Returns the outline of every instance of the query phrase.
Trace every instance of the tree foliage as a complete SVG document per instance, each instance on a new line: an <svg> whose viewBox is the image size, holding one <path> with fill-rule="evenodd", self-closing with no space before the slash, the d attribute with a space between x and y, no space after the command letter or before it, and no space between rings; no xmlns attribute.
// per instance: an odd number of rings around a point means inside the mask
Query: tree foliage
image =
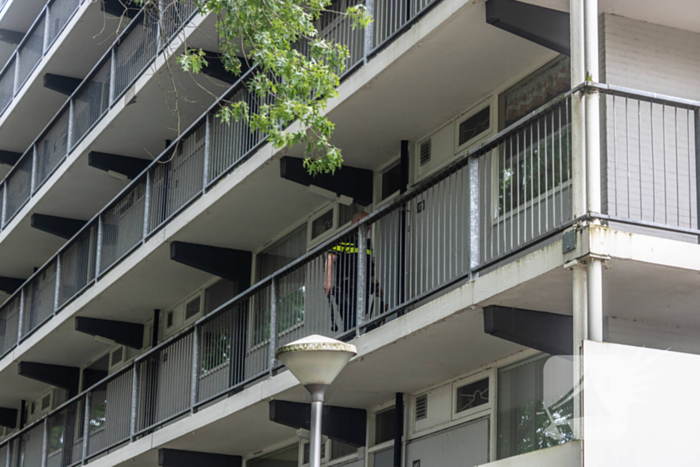
<svg viewBox="0 0 700 467"><path fill-rule="evenodd" d="M259 131L269 135L270 142L277 148L291 147L298 144L306 147L305 165L310 174L331 173L341 166L343 160L340 149L330 143L335 126L324 114L328 101L337 95L339 76L343 71L349 52L346 46L322 39L315 25L322 15L346 16L354 28L367 26L371 20L363 5L359 4L338 12L328 8L333 0L194 0L200 14L215 14L217 19L216 26L224 68L237 77L249 66L254 66L246 83L257 104L252 108L244 101L224 103L217 116L229 124L232 120L244 120L252 131ZM200 73L207 64L205 53L200 49L189 49L177 58L179 63L187 72ZM158 0L134 0L141 5ZM296 121L300 122L298 126L291 126ZM169 0L177 3L185 0Z"/></svg>

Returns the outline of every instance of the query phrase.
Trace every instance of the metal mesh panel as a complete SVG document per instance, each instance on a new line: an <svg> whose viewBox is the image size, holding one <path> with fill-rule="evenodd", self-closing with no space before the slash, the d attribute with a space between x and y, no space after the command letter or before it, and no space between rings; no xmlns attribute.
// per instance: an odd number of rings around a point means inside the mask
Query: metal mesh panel
<svg viewBox="0 0 700 467"><path fill-rule="evenodd" d="M119 444L129 439L131 414L133 371L129 370L102 384L89 393L89 417L88 456L94 455Z"/></svg>
<svg viewBox="0 0 700 467"><path fill-rule="evenodd" d="M79 6L81 0L54 0L49 6L48 19L49 17L47 44L50 46L62 30L70 18Z"/></svg>
<svg viewBox="0 0 700 467"><path fill-rule="evenodd" d="M192 367L194 336L193 332L189 332L166 346L156 351L137 363L137 369L139 381L137 411L137 430L141 431L168 420L188 410L190 406L191 398Z"/></svg>
<svg viewBox="0 0 700 467"><path fill-rule="evenodd" d="M44 427L42 423L38 423L35 427L31 429L19 436L17 458L17 467L42 467L42 456L43 434Z"/></svg>
<svg viewBox="0 0 700 467"><path fill-rule="evenodd" d="M203 185L203 177L206 127L202 124L179 143L172 154L167 158L165 163L157 164L151 172L151 193L149 227L149 232L157 228L188 202L201 192Z"/></svg>
<svg viewBox="0 0 700 467"><path fill-rule="evenodd" d="M5 187L7 195L5 219L6 224L11 219L30 197L32 170L32 151L31 147L29 153L25 154L17 164L11 175L5 180Z"/></svg>
<svg viewBox="0 0 700 467"><path fill-rule="evenodd" d="M569 121L569 98L503 137L493 149L485 153L479 160L481 247L481 261L488 261L511 251L532 240L536 239L569 221L572 217L571 200L571 137Z"/></svg>
<svg viewBox="0 0 700 467"><path fill-rule="evenodd" d="M45 17L43 17L26 36L18 50L18 60L19 67L16 91L18 91L26 79L33 70L43 56L44 45Z"/></svg>
<svg viewBox="0 0 700 467"><path fill-rule="evenodd" d="M126 90L157 54L157 18L151 13L145 11L132 21L129 32L121 38L115 49L115 97Z"/></svg>
<svg viewBox="0 0 700 467"><path fill-rule="evenodd" d="M14 83L16 59L13 57L6 67L0 79L0 112L4 111L7 106L9 105L13 98L14 94Z"/></svg>
<svg viewBox="0 0 700 467"><path fill-rule="evenodd" d="M1 446L0 447L0 463L2 463L2 465L7 465L5 464L11 445L11 443L7 443ZM0 2L0 10L2 7L2 2Z"/></svg>
<svg viewBox="0 0 700 467"><path fill-rule="evenodd" d="M607 162L605 166L603 185L607 200L607 213L612 216L645 222L662 224L675 227L697 229L698 225L697 213L696 156L696 110L683 107L613 94L605 96L604 104L607 133L603 147Z"/></svg>
<svg viewBox="0 0 700 467"><path fill-rule="evenodd" d="M375 10L373 15L374 25L374 48L378 47L392 35L397 32L405 25L421 13L428 7L437 2L439 0L376 0L375 5Z"/></svg>
<svg viewBox="0 0 700 467"><path fill-rule="evenodd" d="M51 174L67 154L68 148L69 111L66 109L62 113L54 122L45 134L36 144L37 158L37 183L34 191L38 190L41 185Z"/></svg>
<svg viewBox="0 0 700 467"><path fill-rule="evenodd" d="M266 373L269 367L270 286L264 286L249 296L240 299L226 307L224 311L219 312L213 318L202 325L199 331L200 344L198 370L198 388L197 401L203 401L218 395L230 389L241 385Z"/></svg>
<svg viewBox="0 0 700 467"><path fill-rule="evenodd" d="M193 0L161 0L161 41L163 46L170 41L189 17L197 10Z"/></svg>
<svg viewBox="0 0 700 467"><path fill-rule="evenodd" d="M4 355L8 351L16 345L18 336L19 317L21 300L19 294L17 296L2 306L0 310L0 355Z"/></svg>
<svg viewBox="0 0 700 467"><path fill-rule="evenodd" d="M209 182L225 173L231 168L254 147L266 137L259 132L251 132L249 125L242 120L238 121L232 120L229 124L216 117L210 117L212 130L211 155L209 175ZM257 100L244 85L228 98L231 102L246 101L251 112L257 112L258 106Z"/></svg>
<svg viewBox="0 0 700 467"><path fill-rule="evenodd" d="M54 308L55 285L56 275L56 262L54 261L38 273L34 277L24 289L25 297L25 305L23 313L23 330L22 335L25 336L36 328L52 315Z"/></svg>
<svg viewBox="0 0 700 467"><path fill-rule="evenodd" d="M139 183L135 184L128 192L121 196L117 202L102 215L103 232L102 234L100 272L106 270L141 241L143 237L143 231L146 185L145 180L142 179Z"/></svg>
<svg viewBox="0 0 700 467"><path fill-rule="evenodd" d="M71 245L61 253L61 267L59 291L58 303L60 307L85 288L95 277L96 254L97 238L97 227L95 223L84 230L77 238L72 241Z"/></svg>
<svg viewBox="0 0 700 467"><path fill-rule="evenodd" d="M67 467L82 460L82 450L84 423L85 401L83 396L52 415L48 419L47 432L48 436L47 443L47 450L46 467Z"/></svg>
<svg viewBox="0 0 700 467"><path fill-rule="evenodd" d="M103 115L108 109L110 92L109 88L110 82L110 78L111 60L106 60L90 79L85 82L72 100L73 108L72 144L74 146Z"/></svg>

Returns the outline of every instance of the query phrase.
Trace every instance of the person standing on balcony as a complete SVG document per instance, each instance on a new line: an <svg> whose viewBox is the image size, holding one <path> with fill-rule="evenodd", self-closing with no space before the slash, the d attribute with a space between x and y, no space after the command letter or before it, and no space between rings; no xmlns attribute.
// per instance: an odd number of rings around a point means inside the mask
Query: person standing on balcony
<svg viewBox="0 0 700 467"><path fill-rule="evenodd" d="M357 323L357 311L355 305L357 301L357 290L356 285L357 281L358 247L351 239L337 243L328 253L325 268L324 289L329 300L331 317L331 330L334 334L339 331L346 332L354 328ZM368 238L365 246L367 257L366 279L367 305L366 314L371 317L374 307L374 299L380 289L374 276L374 265L370 233L368 227ZM369 215L366 211L357 211L352 219L352 225L356 224ZM343 327L339 330L339 322Z"/></svg>

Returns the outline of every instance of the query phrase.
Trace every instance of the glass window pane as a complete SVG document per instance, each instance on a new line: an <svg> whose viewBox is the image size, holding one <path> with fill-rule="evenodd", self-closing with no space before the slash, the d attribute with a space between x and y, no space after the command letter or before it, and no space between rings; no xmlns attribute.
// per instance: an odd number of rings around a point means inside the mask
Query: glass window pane
<svg viewBox="0 0 700 467"><path fill-rule="evenodd" d="M397 192L401 190L401 166L402 165L398 164L382 174L382 193L381 200L385 199Z"/></svg>
<svg viewBox="0 0 700 467"><path fill-rule="evenodd" d="M356 454L357 450L358 449L348 444L333 440L331 443L331 460L339 459L351 455Z"/></svg>
<svg viewBox="0 0 700 467"><path fill-rule="evenodd" d="M570 423L573 417L573 401L572 396L573 371L570 360L555 357L554 363L565 361L564 366L560 364L556 371L547 371L551 366L547 363L552 357L544 355L499 370L498 391L498 420L497 424L498 458L500 459L565 443L573 439Z"/></svg>
<svg viewBox="0 0 700 467"><path fill-rule="evenodd" d="M373 457L374 457L373 467L393 467L393 460L394 462L393 453L393 449L388 449L375 453Z"/></svg>
<svg viewBox="0 0 700 467"><path fill-rule="evenodd" d="M292 232L276 242L271 246L257 255L257 265L256 278L259 281L292 262L306 253L306 226L302 226Z"/></svg>
<svg viewBox="0 0 700 467"><path fill-rule="evenodd" d="M324 233L330 231L333 227L333 210L331 209L319 217L312 221L312 227L311 238L316 239Z"/></svg>
<svg viewBox="0 0 700 467"><path fill-rule="evenodd" d="M343 226L351 222L356 213L361 212L366 212L363 207L355 203L353 203L348 206L341 204L339 206L339 226Z"/></svg>
<svg viewBox="0 0 700 467"><path fill-rule="evenodd" d="M463 145L489 129L490 125L490 106L488 106L481 110L461 123L459 126L459 146Z"/></svg>
<svg viewBox="0 0 700 467"><path fill-rule="evenodd" d="M376 445L394 439L394 423L395 409L391 408L376 414L375 421L375 437L374 444Z"/></svg>
<svg viewBox="0 0 700 467"><path fill-rule="evenodd" d="M486 378L481 380L462 386L457 389L457 396L456 409L457 413L467 410L489 403L489 379Z"/></svg>

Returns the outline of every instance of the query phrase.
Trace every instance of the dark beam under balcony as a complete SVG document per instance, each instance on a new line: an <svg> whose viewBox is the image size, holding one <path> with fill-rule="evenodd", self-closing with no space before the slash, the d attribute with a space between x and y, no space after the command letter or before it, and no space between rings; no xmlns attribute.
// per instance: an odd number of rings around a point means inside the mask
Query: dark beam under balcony
<svg viewBox="0 0 700 467"><path fill-rule="evenodd" d="M20 153L9 151L0 150L0 164L6 165L13 166L18 162L22 154Z"/></svg>
<svg viewBox="0 0 700 467"><path fill-rule="evenodd" d="M6 29L0 29L0 42L2 42L14 45L18 45L22 41L25 36L25 33L10 30Z"/></svg>
<svg viewBox="0 0 700 467"><path fill-rule="evenodd" d="M95 168L105 171L109 173L117 174L117 178L124 178L132 180L137 176L149 165L150 161L148 160L125 156L93 151L88 154L88 165Z"/></svg>
<svg viewBox="0 0 700 467"><path fill-rule="evenodd" d="M131 19L135 17L139 10L130 0L101 0L100 3L102 11L110 15L118 17L125 17Z"/></svg>
<svg viewBox="0 0 700 467"><path fill-rule="evenodd" d="M325 405L323 409L322 420L322 434L333 440L339 441L357 447L363 447L366 443L366 428L367 412L363 409L341 407ZM293 428L310 430L311 404L277 400L269 401L269 417L271 421Z"/></svg>
<svg viewBox="0 0 700 467"><path fill-rule="evenodd" d="M493 305L485 307L483 311L484 317L484 332L490 335L554 355L571 355L573 351L573 320L571 316L539 311L505 307Z"/></svg>
<svg viewBox="0 0 700 467"><path fill-rule="evenodd" d="M222 54L216 52L204 51L204 56L208 66L203 67L202 72L203 73L211 77L227 83L232 84L236 82L242 74L244 74L250 67L247 61L239 56L239 58L241 65L240 75L236 76L226 70L222 57Z"/></svg>
<svg viewBox="0 0 700 467"><path fill-rule="evenodd" d="M247 289L250 285L250 281L252 262L252 253L247 251L174 241L170 246L170 259L177 262L238 283L238 290Z"/></svg>
<svg viewBox="0 0 700 467"><path fill-rule="evenodd" d="M570 22L568 13L512 0L488 0L486 4L486 19L487 23L523 38L565 55L570 55Z"/></svg>
<svg viewBox="0 0 700 467"><path fill-rule="evenodd" d="M191 451L161 448L158 452L158 465L164 467L190 467L195 466L218 467L242 467L242 456L228 455Z"/></svg>
<svg viewBox="0 0 700 467"><path fill-rule="evenodd" d="M68 96L72 95L75 90L80 85L82 81L81 79L55 74L48 73L44 75L44 80L43 84L45 88L55 91Z"/></svg>
<svg viewBox="0 0 700 467"><path fill-rule="evenodd" d="M0 410L0 426L8 428L13 429L17 427L17 417L18 411L17 409L7 408L2 407Z"/></svg>
<svg viewBox="0 0 700 467"><path fill-rule="evenodd" d="M0 277L0 291L4 292L10 295L20 288L25 281L25 279L14 278L8 277Z"/></svg>
<svg viewBox="0 0 700 467"><path fill-rule="evenodd" d="M333 174L322 174L311 176L303 165L303 159L286 156L280 160L280 176L284 179L307 186L312 185L334 193L339 196L343 195L352 198L354 202L362 206L369 206L373 200L373 185L374 175L371 170L356 168L344 165Z"/></svg>
<svg viewBox="0 0 700 467"><path fill-rule="evenodd" d="M18 374L25 377L69 391L67 396L70 398L78 394L79 390L80 368L58 365L40 363L34 362L20 361L18 365Z"/></svg>
<svg viewBox="0 0 700 467"><path fill-rule="evenodd" d="M31 227L65 239L71 239L86 223L86 221L42 214L32 214L30 221Z"/></svg>
<svg viewBox="0 0 700 467"><path fill-rule="evenodd" d="M75 322L75 330L89 335L102 337L113 341L118 344L133 348L138 350L143 347L144 326L142 324L100 319L84 317L76 317Z"/></svg>

